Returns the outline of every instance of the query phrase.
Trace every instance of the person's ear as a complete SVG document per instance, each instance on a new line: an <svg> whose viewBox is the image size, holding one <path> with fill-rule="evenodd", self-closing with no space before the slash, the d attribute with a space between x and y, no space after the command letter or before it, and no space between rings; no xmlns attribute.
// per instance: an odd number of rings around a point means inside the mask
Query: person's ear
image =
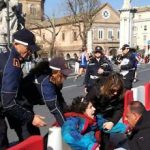
<svg viewBox="0 0 150 150"><path fill-rule="evenodd" d="M133 113L133 119L137 121L139 120L140 116L138 113L133 112L132 115Z"/></svg>

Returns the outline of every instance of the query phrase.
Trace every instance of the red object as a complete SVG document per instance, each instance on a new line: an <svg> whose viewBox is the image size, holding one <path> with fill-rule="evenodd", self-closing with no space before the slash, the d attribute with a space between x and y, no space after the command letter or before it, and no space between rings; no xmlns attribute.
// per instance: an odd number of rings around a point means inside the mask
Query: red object
<svg viewBox="0 0 150 150"><path fill-rule="evenodd" d="M43 139L43 138L44 137L40 136L36 135L38 136L32 136L28 138L22 142L14 146L7 149L8 150L44 150Z"/></svg>
<svg viewBox="0 0 150 150"><path fill-rule="evenodd" d="M129 104L129 103L133 101L133 91L129 90L128 89L125 93L124 98L124 106L123 119L123 123L128 124L128 121L126 120L127 108Z"/></svg>
<svg viewBox="0 0 150 150"><path fill-rule="evenodd" d="M146 110L150 110L150 83L147 83L143 86L145 86L145 106Z"/></svg>

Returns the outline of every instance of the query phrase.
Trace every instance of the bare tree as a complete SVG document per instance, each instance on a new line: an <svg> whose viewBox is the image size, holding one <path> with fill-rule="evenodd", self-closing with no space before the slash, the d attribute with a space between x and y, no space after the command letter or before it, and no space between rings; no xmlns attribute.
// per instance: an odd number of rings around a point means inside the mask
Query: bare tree
<svg viewBox="0 0 150 150"><path fill-rule="evenodd" d="M56 24L54 16L50 19L47 15L46 18L47 16L47 20L50 24L50 30L48 27L47 29L51 34L52 36L50 44L49 57L54 57L52 56L56 55L55 46L56 38L59 33L61 29L61 26L57 31L56 28Z"/></svg>
<svg viewBox="0 0 150 150"><path fill-rule="evenodd" d="M86 46L87 44L87 36L88 32L91 28L92 24L93 24L96 13L97 13L100 6L100 1L98 0L66 0L67 9L69 14L69 17L67 17L67 20L74 26L78 28L80 39L81 37L82 42L82 46Z"/></svg>
<svg viewBox="0 0 150 150"><path fill-rule="evenodd" d="M56 20L54 16L50 18L49 16L45 15L45 19L46 19L45 21L38 23L40 22L36 23L35 22L33 23L34 24L30 23L30 27L32 28L30 29L35 29L40 31L41 30L43 29L48 31L49 33L50 31L51 36L52 37L48 39L44 38L41 40L45 41L43 42L49 44L48 57L51 58L56 55L56 51L55 46L56 38L59 33L61 29L61 27L57 27L57 30L56 28L57 24L56 26ZM40 33L42 32L39 32L39 36L41 37ZM32 25L34 25L34 27L31 27ZM38 34L37 32L36 34Z"/></svg>

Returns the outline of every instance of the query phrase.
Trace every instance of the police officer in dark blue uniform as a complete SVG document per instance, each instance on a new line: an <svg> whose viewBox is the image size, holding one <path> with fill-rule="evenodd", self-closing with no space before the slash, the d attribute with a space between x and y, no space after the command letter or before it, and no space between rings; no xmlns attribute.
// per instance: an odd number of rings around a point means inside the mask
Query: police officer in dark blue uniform
<svg viewBox="0 0 150 150"><path fill-rule="evenodd" d="M132 87L132 85L134 78L135 71L136 67L135 65L137 62L136 58L134 54L130 49L129 45L128 44L124 44L122 48L122 60L120 62L119 66L120 70L120 74L124 75L123 76L124 84L124 86L126 90L130 90Z"/></svg>
<svg viewBox="0 0 150 150"><path fill-rule="evenodd" d="M6 62L3 72L2 82L1 93L1 99L4 112L7 117L12 119L17 120L23 125L24 125L29 122L38 127L46 125L47 124L43 121L43 117L38 115L34 115L34 113L25 108L18 104L20 103L16 102L20 100L17 99L18 90L20 85L21 78L22 80L22 75L23 75L21 66L26 57L32 53L33 52L37 50L37 47L35 43L35 37L33 33L26 29L24 29L17 31L13 36L13 46L11 50L7 61ZM15 125L15 120L14 123Z"/></svg>
<svg viewBox="0 0 150 150"><path fill-rule="evenodd" d="M95 49L94 54L94 58L92 59L91 60L88 65L84 81L85 87L85 92L87 92L92 88L90 87L94 86L98 81L100 85L101 84L113 69L112 70L112 65L110 61L104 56L102 47L98 46L96 46Z"/></svg>
<svg viewBox="0 0 150 150"><path fill-rule="evenodd" d="M2 107L1 98L0 99L0 149L2 149L2 150L7 148L8 146L7 131L7 126L5 120L5 118ZM4 44L5 43L1 44L0 45L0 88L1 90L1 85L2 79L3 69L7 60L8 56L9 56L9 52L10 52L8 48L6 43Z"/></svg>
<svg viewBox="0 0 150 150"><path fill-rule="evenodd" d="M63 85L63 83L67 76L71 73L70 69L68 69L66 61L61 57L55 57L49 62L40 62L36 67L32 69L28 75L23 79L22 85L23 97L25 97L31 103L34 105L35 104L40 104L45 103L47 106L49 110L54 116L57 122L60 126L62 126L65 120L64 115L63 115L65 110L67 109L67 105L63 97L61 92ZM35 100L33 104L33 99Z"/></svg>

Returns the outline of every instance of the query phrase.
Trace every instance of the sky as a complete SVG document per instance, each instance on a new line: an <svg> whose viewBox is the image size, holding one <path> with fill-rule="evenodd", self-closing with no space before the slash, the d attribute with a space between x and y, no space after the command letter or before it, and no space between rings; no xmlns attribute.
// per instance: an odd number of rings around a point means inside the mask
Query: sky
<svg viewBox="0 0 150 150"><path fill-rule="evenodd" d="M60 17L65 15L64 5L63 1L65 0L44 0L46 1L45 4L45 14L49 16L55 15L56 17ZM101 4L102 3L108 2L113 8L119 10L117 9L121 9L124 0L101 0ZM132 6L145 6L149 5L150 7L150 0L132 0Z"/></svg>

